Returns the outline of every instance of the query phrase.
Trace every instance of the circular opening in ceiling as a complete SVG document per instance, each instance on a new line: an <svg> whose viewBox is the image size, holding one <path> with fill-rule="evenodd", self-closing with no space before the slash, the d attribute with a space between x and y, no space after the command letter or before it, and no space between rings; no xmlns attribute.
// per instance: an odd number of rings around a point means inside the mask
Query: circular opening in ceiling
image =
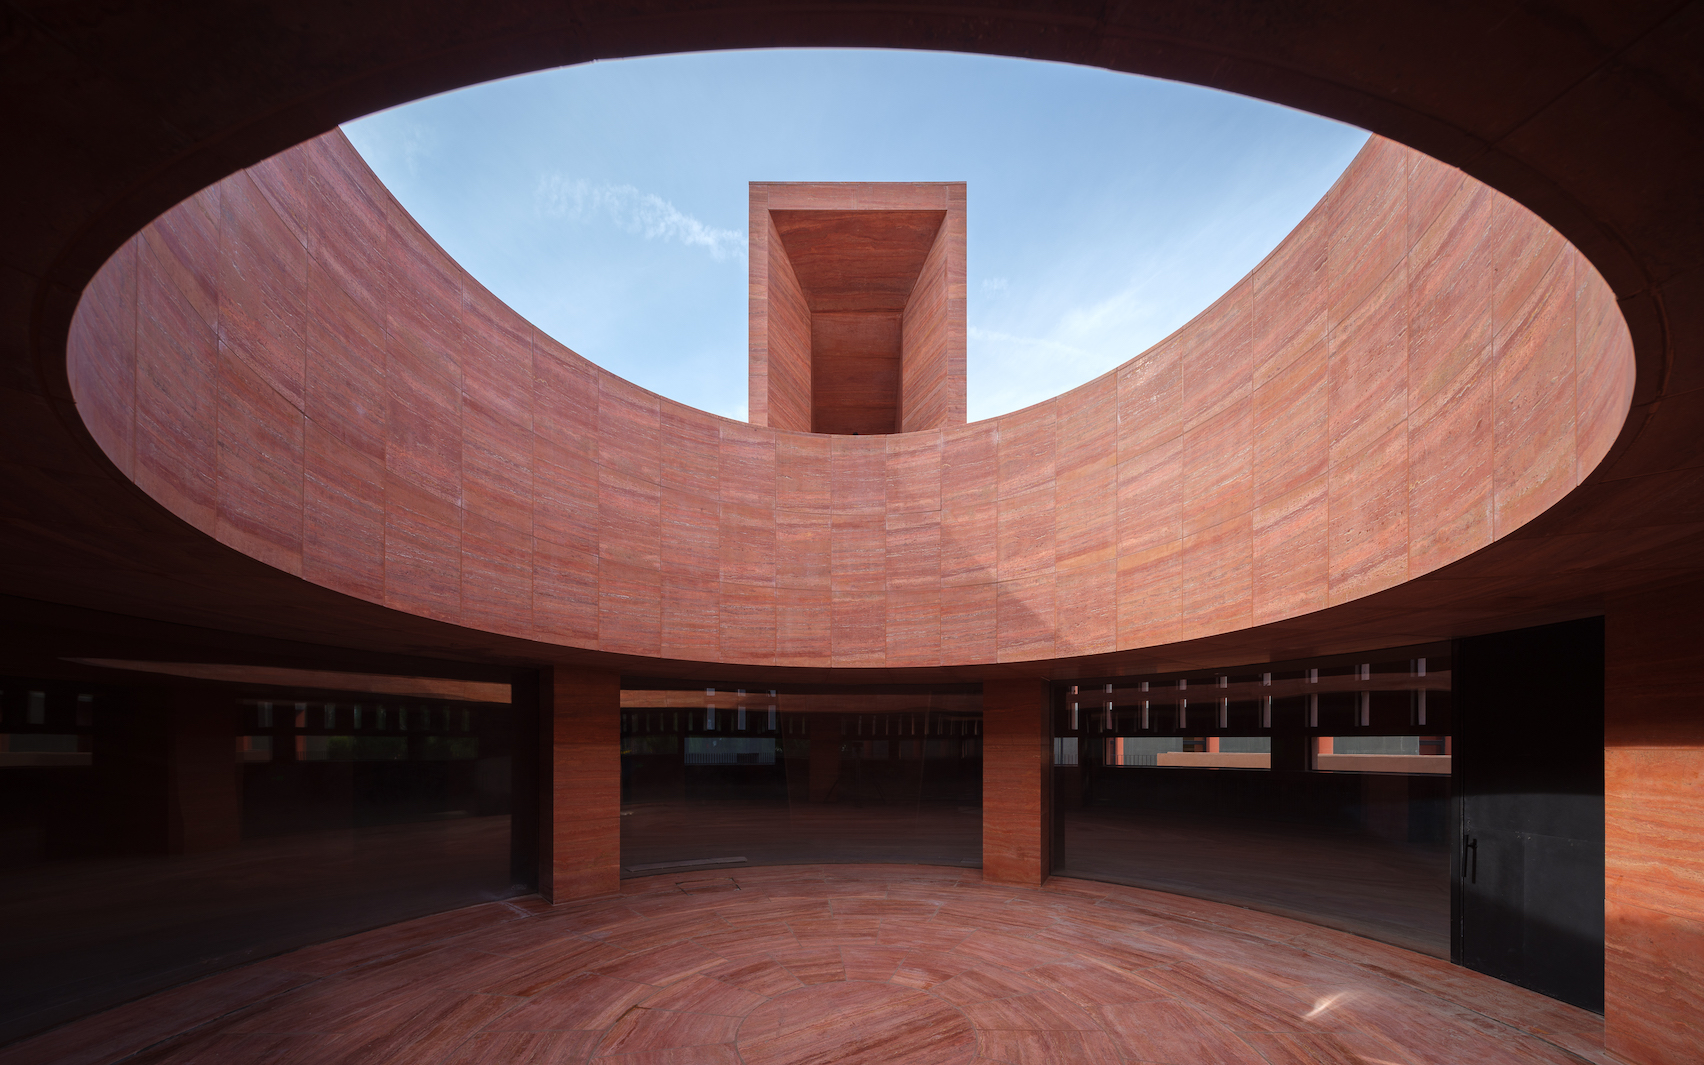
<svg viewBox="0 0 1704 1065"><path fill-rule="evenodd" d="M524 317L597 364L669 398L740 420L747 416L747 185L753 181L965 181L968 186L968 411L971 421L998 415L1061 393L1117 366L1187 322L1249 272L1312 208L1362 146L1366 133L1334 121L1224 92L1099 69L986 56L882 50L775 50L687 54L587 64L490 83L416 102L349 123L344 130L384 183L454 259Z"/></svg>

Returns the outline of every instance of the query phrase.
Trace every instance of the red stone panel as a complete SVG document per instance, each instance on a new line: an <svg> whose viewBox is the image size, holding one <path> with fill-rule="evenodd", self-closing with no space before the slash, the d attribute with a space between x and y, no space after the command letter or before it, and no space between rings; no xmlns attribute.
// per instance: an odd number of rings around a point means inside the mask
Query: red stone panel
<svg viewBox="0 0 1704 1065"><path fill-rule="evenodd" d="M1182 567L1187 579L1183 582L1180 627L1181 638L1245 627L1251 624L1253 604L1252 575L1252 515L1242 515L1184 537L1182 544Z"/></svg>
<svg viewBox="0 0 1704 1065"><path fill-rule="evenodd" d="M812 365L810 308L766 207L758 205L765 196L753 189L752 234L765 233L765 239L751 241L751 354L750 415L753 424L807 432L811 430Z"/></svg>
<svg viewBox="0 0 1704 1065"><path fill-rule="evenodd" d="M534 638L571 646L592 646L598 643L600 630L599 571L594 539L577 544L566 544L535 536L534 544L533 603Z"/></svg>
<svg viewBox="0 0 1704 1065"><path fill-rule="evenodd" d="M383 601L385 593L384 506L384 474L382 459L349 447L319 422L311 420L305 424L302 542L302 578L368 601Z"/></svg>
<svg viewBox="0 0 1704 1065"><path fill-rule="evenodd" d="M937 580L910 586L902 585L890 588L887 594L886 640L885 660L894 665L931 666L941 662L942 600L943 593Z"/></svg>
<svg viewBox="0 0 1704 1065"><path fill-rule="evenodd" d="M606 554L599 560L597 590L599 649L622 654L659 656L661 652L661 575L656 566L617 561Z"/></svg>
<svg viewBox="0 0 1704 1065"><path fill-rule="evenodd" d="M1327 482L1323 475L1257 507L1253 514L1251 590L1252 602L1251 623L1258 625L1326 608L1329 604L1329 563Z"/></svg>
<svg viewBox="0 0 1704 1065"><path fill-rule="evenodd" d="M1404 422L1410 408L1406 393L1408 374L1407 330L1409 290L1405 266L1400 264L1364 300L1331 326L1327 357L1327 401L1330 462L1334 465L1351 460Z"/></svg>
<svg viewBox="0 0 1704 1065"><path fill-rule="evenodd" d="M227 180L220 198L219 271L219 337L222 351L247 363L264 384L299 409L303 402L304 372L304 301L308 256L298 231L281 217L247 173Z"/></svg>
<svg viewBox="0 0 1704 1065"><path fill-rule="evenodd" d="M715 497L676 487L663 487L660 492L661 550L661 643L664 656L689 659L715 658L721 655L719 603L721 599L720 507ZM671 434L668 425L664 426L665 450Z"/></svg>
<svg viewBox="0 0 1704 1065"><path fill-rule="evenodd" d="M385 482L384 533L384 562L386 606L444 621L457 621L460 610L461 549L460 544L461 510L453 504L390 473Z"/></svg>
<svg viewBox="0 0 1704 1065"><path fill-rule="evenodd" d="M1329 464L1328 429L1327 346L1321 341L1273 373L1264 386L1255 393L1252 412L1252 486L1254 506L1263 506L1325 476Z"/></svg>
<svg viewBox="0 0 1704 1065"><path fill-rule="evenodd" d="M1229 404L1211 417L1201 420L1184 434L1182 448L1183 532L1185 536L1193 535L1249 512L1253 505L1253 412L1247 404Z"/></svg>
<svg viewBox="0 0 1704 1065"><path fill-rule="evenodd" d="M134 455L134 475L137 485L182 518L210 534L214 528L216 502L217 344L213 320L204 316L203 309L216 315L216 301L204 298L203 273L193 266L211 266L214 245L211 236L188 223L201 220L201 211L181 207L155 225L140 249L137 300ZM176 257L194 255L191 262Z"/></svg>
<svg viewBox="0 0 1704 1065"><path fill-rule="evenodd" d="M461 497L466 510L531 535L533 526L534 479L532 450L526 426L469 405L462 414L461 468L462 476Z"/></svg>
<svg viewBox="0 0 1704 1065"><path fill-rule="evenodd" d="M1181 435L1187 415L1181 403L1181 346L1178 334L1174 334L1118 369L1118 443L1120 462Z"/></svg>
<svg viewBox="0 0 1704 1065"><path fill-rule="evenodd" d="M720 633L720 657L727 661L766 665L774 662L776 654L777 606L780 596L772 583L747 583L725 579L721 584L717 615Z"/></svg>
<svg viewBox="0 0 1704 1065"><path fill-rule="evenodd" d="M1557 241L1544 273L1521 302L1499 299L1498 308L1509 316L1497 319L1494 341L1494 429L1493 510L1494 535L1503 535L1545 511L1578 483L1574 468L1575 404L1573 281L1572 263Z"/></svg>
<svg viewBox="0 0 1704 1065"><path fill-rule="evenodd" d="M776 665L824 667L833 664L831 595L825 586L799 586L778 585L775 605L776 627L774 660Z"/></svg>
<svg viewBox="0 0 1704 1065"><path fill-rule="evenodd" d="M1455 181L1453 195L1443 201L1426 228L1416 237L1409 268L1408 402L1413 411L1450 386L1459 374L1474 371L1476 362L1490 353L1492 272L1485 268L1484 251L1489 235L1496 195L1483 185Z"/></svg>
<svg viewBox="0 0 1704 1065"><path fill-rule="evenodd" d="M400 354L393 344L386 366L385 419L386 423L385 464L390 473L453 506L462 505L462 435L459 380L437 377L422 372L419 364L408 354Z"/></svg>
<svg viewBox="0 0 1704 1065"><path fill-rule="evenodd" d="M520 433L515 442L518 447L531 433L533 404L533 329L475 280L466 277L463 288L463 315L466 356L461 361L464 409L511 424Z"/></svg>
<svg viewBox="0 0 1704 1065"><path fill-rule="evenodd" d="M1234 406L1246 407L1252 384L1253 359L1250 343L1254 283L1247 278L1215 302L1198 320L1203 324L1198 328L1180 332L1176 339L1180 356L1180 403L1184 428L1192 428Z"/></svg>
<svg viewBox="0 0 1704 1065"><path fill-rule="evenodd" d="M1051 400L997 420L998 444L998 497L1002 499L1051 485L1056 472L1055 403Z"/></svg>
<svg viewBox="0 0 1704 1065"><path fill-rule="evenodd" d="M1448 386L1434 394L1410 416L1409 467L1410 570L1415 573L1426 572L1492 541L1493 382L1488 374L1470 373L1458 374ZM1489 362L1489 339L1480 360Z"/></svg>
<svg viewBox="0 0 1704 1065"><path fill-rule="evenodd" d="M941 431L932 430L915 433L897 434L886 439L886 488L885 509L889 514L923 511L938 513L941 508L941 492L944 438Z"/></svg>
<svg viewBox="0 0 1704 1065"><path fill-rule="evenodd" d="M1003 582L1051 574L1054 568L1055 491L1050 483L999 499L997 506L998 577Z"/></svg>
<svg viewBox="0 0 1704 1065"><path fill-rule="evenodd" d="M886 586L886 517L877 513L837 513L832 516L830 547L831 587L835 593L865 593L883 591Z"/></svg>
<svg viewBox="0 0 1704 1065"><path fill-rule="evenodd" d="M830 601L832 665L838 666L867 666L883 663L886 655L887 596L885 591L846 590L836 589Z"/></svg>
<svg viewBox="0 0 1704 1065"><path fill-rule="evenodd" d="M1054 559L1058 569L1114 561L1116 556L1118 499L1116 467L1109 462L1058 477L1054 493Z"/></svg>
<svg viewBox="0 0 1704 1065"><path fill-rule="evenodd" d="M1039 680L987 681L983 687L984 768L983 878L989 882L1039 885L1051 871L1049 844L1052 748L1046 684Z"/></svg>
<svg viewBox="0 0 1704 1065"><path fill-rule="evenodd" d="M1322 203L1306 216L1253 275L1250 320L1251 385L1258 393L1273 376L1286 370L1295 360L1325 341L1328 303L1327 265L1331 234L1330 218Z"/></svg>
<svg viewBox="0 0 1704 1065"><path fill-rule="evenodd" d="M996 623L997 611L995 586L987 583L944 585L941 592L941 634L944 662L965 655L972 655L985 662L995 657L997 644Z"/></svg>
<svg viewBox="0 0 1704 1065"><path fill-rule="evenodd" d="M1054 614L1056 628L1054 652L1058 656L1071 656L1104 653L1116 649L1117 625L1116 593L1117 571L1116 560L1109 557L1100 561L1087 561L1071 567L1061 566L1056 575Z"/></svg>
<svg viewBox="0 0 1704 1065"><path fill-rule="evenodd" d="M1183 534L1183 513L1185 493L1183 477L1185 443L1182 437L1173 437L1144 452L1131 455L1121 461L1117 470L1117 513L1118 531L1117 554L1120 559L1139 555L1161 544L1178 544Z"/></svg>
<svg viewBox="0 0 1704 1065"><path fill-rule="evenodd" d="M832 515L827 511L795 511L783 509L776 514L776 582L778 586L796 589L809 588L828 591L833 560L832 547L833 533Z"/></svg>
<svg viewBox="0 0 1704 1065"><path fill-rule="evenodd" d="M1404 580L1409 576L1408 436L1399 426L1371 445L1365 452L1334 467L1329 477L1329 532L1330 598L1333 603L1343 602Z"/></svg>
<svg viewBox="0 0 1704 1065"><path fill-rule="evenodd" d="M886 514L883 539L885 548L884 574L886 590L905 589L938 589L941 584L941 523L939 510L928 510Z"/></svg>
<svg viewBox="0 0 1704 1065"><path fill-rule="evenodd" d="M547 671L547 704L541 708L548 724L548 790L555 817L546 820L547 834L542 849L540 894L554 902L612 894L620 889L620 679L617 675L559 668Z"/></svg>
<svg viewBox="0 0 1704 1065"><path fill-rule="evenodd" d="M307 212L302 222L312 263L330 277L332 286L344 294L363 315L376 322L384 322L387 297L389 231L387 213L393 198L370 174L360 157L336 140L321 137L296 149L307 153Z"/></svg>
<svg viewBox="0 0 1704 1065"><path fill-rule="evenodd" d="M716 526L720 531L719 568L721 580L737 583L774 585L777 575L777 542L775 513L772 507L733 503L724 499L719 508Z"/></svg>
<svg viewBox="0 0 1704 1065"><path fill-rule="evenodd" d="M1167 540L1146 548L1120 554L1117 563L1117 583L1116 588L1118 646L1123 647L1142 647L1170 643L1182 638L1183 598L1183 545L1181 540Z"/></svg>
<svg viewBox="0 0 1704 1065"><path fill-rule="evenodd" d="M776 435L776 496L778 509L788 512L828 512L831 508L830 483L832 478L831 449L834 442L829 438L806 434L785 433Z"/></svg>
<svg viewBox="0 0 1704 1065"><path fill-rule="evenodd" d="M529 530L520 530L470 511L464 516L460 539L460 615L464 622L485 630L526 638L532 631L533 538Z"/></svg>
<svg viewBox="0 0 1704 1065"><path fill-rule="evenodd" d="M1410 223L1407 210L1408 160L1411 151L1392 142L1372 138L1340 179L1333 192L1354 194L1331 196L1326 206L1331 230L1327 255L1328 329L1333 329L1373 294L1402 262L1408 247L1407 233Z"/></svg>
<svg viewBox="0 0 1704 1065"><path fill-rule="evenodd" d="M1054 657L1056 629L1055 583L1050 573L999 581L995 588L997 646L1002 661L1026 661Z"/></svg>
<svg viewBox="0 0 1704 1065"><path fill-rule="evenodd" d="M387 394L385 383L385 336L383 315L371 316L317 260L309 264L305 355L305 415L331 440L374 461L383 463L386 443Z"/></svg>
<svg viewBox="0 0 1704 1065"><path fill-rule="evenodd" d="M944 433L941 480L942 534L942 584L959 585L993 581L997 564L997 486L998 452L995 435L979 428L950 430Z"/></svg>
<svg viewBox="0 0 1704 1065"><path fill-rule="evenodd" d="M303 412L277 391L248 363L223 352L218 362L217 471L217 537L225 543L275 567L299 575L302 571L303 489Z"/></svg>
<svg viewBox="0 0 1704 1065"><path fill-rule="evenodd" d="M1611 290L1576 250L1571 252L1575 257L1575 361L1577 378L1576 471L1581 480L1588 476L1608 452L1621 428L1633 394L1634 378L1629 337Z"/></svg>

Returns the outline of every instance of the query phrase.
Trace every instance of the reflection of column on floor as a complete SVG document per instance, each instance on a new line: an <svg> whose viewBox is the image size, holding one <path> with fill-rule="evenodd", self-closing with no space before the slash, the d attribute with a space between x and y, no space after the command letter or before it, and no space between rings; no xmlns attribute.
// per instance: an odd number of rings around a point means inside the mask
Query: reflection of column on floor
<svg viewBox="0 0 1704 1065"><path fill-rule="evenodd" d="M1006 883L1040 885L1050 872L1051 787L1052 751L1046 684L1040 680L986 681L983 686L984 773L983 802L983 874L987 880Z"/></svg>
<svg viewBox="0 0 1704 1065"><path fill-rule="evenodd" d="M841 758L840 748L841 730L841 714L815 713L807 716L809 744L808 794L810 802L819 804L837 801Z"/></svg>
<svg viewBox="0 0 1704 1065"><path fill-rule="evenodd" d="M558 668L540 672L541 734L545 754L539 785L542 797L548 797L540 843L539 893L554 902L612 894L620 888L620 675Z"/></svg>
<svg viewBox="0 0 1704 1065"><path fill-rule="evenodd" d="M118 850L131 853L182 854L213 850L236 844L241 838L241 777L236 751L236 711L231 694L222 688L184 688L142 691L133 710L97 718L96 767L108 797L105 806L119 818L116 828ZM103 745L101 733L111 738Z"/></svg>

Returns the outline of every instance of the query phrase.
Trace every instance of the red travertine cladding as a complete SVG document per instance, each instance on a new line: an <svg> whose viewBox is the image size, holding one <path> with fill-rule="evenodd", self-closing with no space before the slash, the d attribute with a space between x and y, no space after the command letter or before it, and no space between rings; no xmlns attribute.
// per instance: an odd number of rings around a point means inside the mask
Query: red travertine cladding
<svg viewBox="0 0 1704 1065"><path fill-rule="evenodd" d="M418 615L551 644L701 662L817 666L967 666L1134 649L1292 618L1411 581L1510 533L1567 493L1602 459L1628 410L1633 376L1630 342L1609 290L1580 255L1532 214L1447 166L1375 137L1311 214L1253 273L1176 334L1078 390L987 422L953 426L955 399L929 374L907 378L902 391L945 428L875 437L811 435L810 307L791 263L754 245L753 278L770 294L753 323L753 421L734 423L656 396L605 371L535 329L466 275L400 207L335 131L224 181L164 215L117 252L86 291L73 328L69 371L88 428L117 465L165 507L222 542L305 580ZM753 216L808 209L941 212L962 241L963 186L752 186ZM964 297L961 267L935 243L911 299L933 310ZM953 347L936 322L913 339L933 351Z"/></svg>

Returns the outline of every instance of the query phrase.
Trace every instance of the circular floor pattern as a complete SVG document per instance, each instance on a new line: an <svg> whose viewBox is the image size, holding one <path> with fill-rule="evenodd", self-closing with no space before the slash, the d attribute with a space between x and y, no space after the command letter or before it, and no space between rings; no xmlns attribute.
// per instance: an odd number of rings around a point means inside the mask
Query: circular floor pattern
<svg viewBox="0 0 1704 1065"><path fill-rule="evenodd" d="M1133 888L1056 877L1039 890L985 883L977 870L886 865L749 868L726 875L664 876L625 881L618 896L552 906L533 896L466 908L311 947L210 977L0 1049L0 1065L205 1065L237 1061L277 1065L498 1065L767 1065L856 1062L929 1065L965 1062L1200 1065L1574 1065L1603 1062L1602 1018L1436 959L1337 931L1245 909Z"/></svg>
<svg viewBox="0 0 1704 1065"><path fill-rule="evenodd" d="M879 1065L901 1060L919 1065L958 1065L977 1058L977 1032L960 1010L921 990L885 983L853 981L803 987L769 1000L744 1017L735 1043L742 1065Z"/></svg>

